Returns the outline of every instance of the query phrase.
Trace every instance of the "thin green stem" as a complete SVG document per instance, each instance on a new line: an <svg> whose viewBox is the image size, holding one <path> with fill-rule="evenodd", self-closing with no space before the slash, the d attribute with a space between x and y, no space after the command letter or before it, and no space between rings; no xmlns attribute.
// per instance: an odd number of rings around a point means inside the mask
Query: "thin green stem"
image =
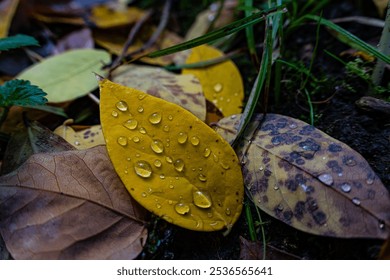
<svg viewBox="0 0 390 280"><path fill-rule="evenodd" d="M246 217L249 230L249 234L251 239L251 241L257 241L257 237L255 228L251 211L249 203L247 203L249 202L245 203L245 215Z"/></svg>
<svg viewBox="0 0 390 280"><path fill-rule="evenodd" d="M314 125L314 112L313 103L312 105L310 94L306 88L305 87L304 91L307 98L308 103L309 107L310 115L310 124L313 125Z"/></svg>

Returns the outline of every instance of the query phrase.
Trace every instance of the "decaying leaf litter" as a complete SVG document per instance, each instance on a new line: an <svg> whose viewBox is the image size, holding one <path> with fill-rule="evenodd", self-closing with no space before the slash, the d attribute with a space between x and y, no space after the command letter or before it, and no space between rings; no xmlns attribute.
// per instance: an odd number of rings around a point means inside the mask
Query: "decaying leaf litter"
<svg viewBox="0 0 390 280"><path fill-rule="evenodd" d="M202 69L183 71L184 76L191 72L192 87L184 81L181 87L176 87L176 78L164 76L163 80L142 89L139 81L127 83L122 77L116 81L137 89L133 90L112 84L121 99L105 101L101 92L100 106L105 109L100 111L105 137L101 138L100 122L86 123L97 125L77 134L65 127L73 122L63 119L57 125L65 124L56 134L62 135L77 148L88 148L79 152L98 154L92 143L102 144L106 142L112 162L116 170L110 172L120 176L130 194L136 192L135 199L148 210L153 213L152 220L135 225L127 226L127 239L115 232L125 228L109 227L113 231L101 231L108 227L97 225L97 229L111 241L89 239L81 227L71 234L74 244L61 234L54 234L53 244L61 244L62 248L52 255L39 254L42 244L36 241L62 228L68 221L52 224L54 219L48 219L47 227L30 226L36 235L25 237L25 246L37 246L35 255L23 255L27 247L14 245L6 230L2 235L13 258L136 258L143 249L141 257L160 256L167 258L190 258L194 257L215 258L214 252L227 258L238 258L239 247L238 236L248 235L243 215L233 226L241 211L244 182L248 197L261 209L276 219L267 217L267 237L288 254L297 252L301 257L324 258L324 253L309 249L301 253L295 248L304 234L295 231L293 227L314 234L347 238L357 237L386 239L388 228L388 192L364 158L344 144L297 120L286 116L268 115L270 119L260 125L255 120L253 128L259 125L259 129L246 136L237 150L238 160L234 154L226 150L229 146L222 138L204 133L205 103L203 95L217 106L226 119L211 125L224 134L234 135L234 123L240 117L232 114L240 113L243 90L231 88L240 82L228 86L227 82L240 80L240 75L232 77L220 73L227 70L212 72L213 66L205 69L206 82L203 78ZM65 58L57 69L44 68L45 61L35 64L43 69L36 82L47 92L51 99L52 93L58 97L53 102L73 100L70 104L79 102L94 89L92 82L85 82L89 88L85 90L83 76L91 71L98 72L101 61L92 55L90 59L83 62L73 61L70 52L62 54ZM24 224L26 220L34 226L34 213L46 200L66 207L69 193L58 192L55 197L47 196L41 189L25 191L31 187L26 181L14 181L14 174L24 174L42 157L47 161L45 154L39 154L28 159L22 166L3 177L4 188L8 190L11 181L17 194L7 191L1 192L6 197L21 197L32 194L38 200L26 201L21 198L14 203L25 203L32 212L22 213L8 212L8 220L2 217L2 228L9 226L9 218ZM173 113L176 107L162 101L147 107L138 103L145 99L153 100L149 93L175 103L196 115L189 114L191 121L187 125L186 117L176 121ZM194 248L199 240L210 239L217 245L190 255L182 250L193 250L185 241L184 235L195 237ZM230 182L226 174L232 174L232 162L235 167L242 167L244 181L238 176L229 175L238 181L224 193L224 184L215 184L221 180ZM231 232L224 238L220 232L195 233L199 230L219 230L220 226L210 229L203 225L215 223L215 216L225 217L220 225ZM45 88L52 81L46 78L51 72L55 73L54 85L71 90L66 96L57 89ZM131 171L135 175L144 191L135 188L124 179ZM282 234L274 235L280 227L277 219L291 226L287 228L291 235ZM149 242L143 250L147 232L142 227L142 237L134 231L138 225L148 226ZM51 24L58 19L41 15L33 17ZM95 199L87 200L87 207L94 207L103 198L99 195ZM353 239L332 239L332 243L353 244ZM99 255L91 249L93 245L100 246L106 255ZM106 8L96 8L94 15L113 12ZM29 136L30 146L42 145L36 138ZM173 60L154 63L144 59L145 63L165 65L175 60L173 55ZM47 120L51 115L42 118L53 131L56 125ZM111 24L102 21L99 31L104 31ZM121 75L114 74L126 69L119 67L112 74L114 80ZM119 251L114 248L123 248L121 241L128 245L128 251ZM129 90L137 93L133 97L121 95ZM47 152L47 158L57 158L57 152ZM114 207L111 211L114 220L120 211ZM87 109L87 117L72 115L78 119L92 119ZM31 124L19 124L23 130L30 129ZM181 188L177 191L173 181L178 181ZM48 176L42 174L39 180L50 180ZM220 144L215 146L210 139L220 140ZM185 98L181 97L183 92L194 94ZM166 223L162 220L187 228L183 229ZM37 115L29 111L29 118L35 119ZM156 223L166 230L162 232L155 227ZM236 248L228 250L223 249L227 244ZM106 53L102 64L109 64ZM176 59L182 63L187 54ZM26 236L22 229L17 231L20 236ZM225 111L231 103L234 111ZM201 165L193 161L192 157L198 158ZM96 71L84 65L95 65ZM81 147L84 142L80 137L91 146ZM112 246L115 252L110 252L106 246ZM108 52L116 53L107 44ZM195 62L190 55L187 63ZM91 183L86 182L80 184L84 187ZM56 184L50 184L49 188L56 188ZM60 179L60 185L68 185ZM241 255L245 255L244 249L242 245ZM308 235L311 239L322 238ZM234 222L226 221L231 216ZM172 122L171 126L162 121ZM81 78L81 82L72 78ZM82 20L76 24L83 25ZM124 25L120 22L113 25Z"/></svg>

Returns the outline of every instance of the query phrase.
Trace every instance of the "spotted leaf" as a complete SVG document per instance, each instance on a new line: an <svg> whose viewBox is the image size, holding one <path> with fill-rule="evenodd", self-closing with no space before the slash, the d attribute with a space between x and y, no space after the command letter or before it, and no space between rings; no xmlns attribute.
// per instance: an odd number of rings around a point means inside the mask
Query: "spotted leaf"
<svg viewBox="0 0 390 280"><path fill-rule="evenodd" d="M244 94L242 78L239 71L236 66L231 60L227 60L227 61L207 67L187 69L183 69L183 74L193 74L199 79L203 88L206 99L214 103L224 116L231 116L229 115L240 113L242 109L242 105ZM205 45L194 48L193 49L186 62L188 64L217 58L224 55L222 52L215 48Z"/></svg>
<svg viewBox="0 0 390 280"><path fill-rule="evenodd" d="M242 164L245 184L252 199L259 208L278 219L300 230L314 234L349 238L356 237L375 238L386 239L390 231L390 198L387 190L362 156L345 144L333 138L319 130L299 120L275 114L268 114L264 122L260 122L262 116L258 115L250 125L248 131L256 131L253 137L247 133L237 151ZM234 138L239 120L239 116L233 116L219 121L217 130L228 142Z"/></svg>
<svg viewBox="0 0 390 280"><path fill-rule="evenodd" d="M158 67L131 65L125 65L120 67L112 73L113 81L120 84L143 91L149 94L163 99L181 106L191 112L203 121L206 119L206 100L203 94L202 87L200 84L198 79L192 75L179 75L172 73Z"/></svg>
<svg viewBox="0 0 390 280"><path fill-rule="evenodd" d="M213 231L225 228L230 229L241 213L243 196L243 180L239 163L236 154L229 144L218 134L188 111L177 105L147 94L141 91L123 86L105 79L100 82L101 103L100 114L102 127L109 155L116 170L131 195L144 207L169 222L188 229L203 231Z"/></svg>

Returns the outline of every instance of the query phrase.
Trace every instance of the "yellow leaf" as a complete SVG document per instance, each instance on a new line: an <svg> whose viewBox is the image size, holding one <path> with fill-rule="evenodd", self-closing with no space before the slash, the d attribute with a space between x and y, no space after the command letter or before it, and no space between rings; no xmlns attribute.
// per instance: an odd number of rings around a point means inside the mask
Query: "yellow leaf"
<svg viewBox="0 0 390 280"><path fill-rule="evenodd" d="M141 91L123 86L105 79L100 82L100 117L109 155L117 172L132 196L147 209L169 222L188 229L203 231L213 231L225 228L230 229L241 213L243 196L243 179L239 162L233 149L222 137L196 117L181 107L158 98L149 95Z"/></svg>
<svg viewBox="0 0 390 280"><path fill-rule="evenodd" d="M124 10L117 10L111 9L104 5L97 5L92 10L92 14L90 20L95 23L97 27L102 28L109 28L121 26L131 24L137 21L143 16L144 12L136 7L129 7Z"/></svg>
<svg viewBox="0 0 390 280"><path fill-rule="evenodd" d="M7 37L10 24L12 20L17 7L19 3L19 0L5 0L0 3L0 19L1 17L0 26L0 38Z"/></svg>
<svg viewBox="0 0 390 280"><path fill-rule="evenodd" d="M113 81L120 84L143 91L156 97L158 97L181 106L191 112L203 121L206 119L206 101L200 84L198 79L192 75L178 75L167 71L159 67L155 67L134 65L123 65L117 69L112 73Z"/></svg>
<svg viewBox="0 0 390 280"><path fill-rule="evenodd" d="M389 1L390 0L373 0L373 1L377 8L378 12L381 17L383 16Z"/></svg>
<svg viewBox="0 0 390 280"><path fill-rule="evenodd" d="M224 62L214 65L208 67L191 69L183 69L183 74L192 74L199 78L202 85L206 99L214 103L222 113L225 116L241 113L244 94L242 78L238 69L232 61L229 60ZM186 62L188 64L220 57L224 55L222 52L210 46L203 45L193 49Z"/></svg>
<svg viewBox="0 0 390 280"><path fill-rule="evenodd" d="M54 133L60 136L73 146L79 150L82 150L94 147L100 145L105 145L104 138L102 132L101 125L95 125L88 128L76 131L71 125L73 122L73 120L66 120L64 124L58 127L54 131Z"/></svg>

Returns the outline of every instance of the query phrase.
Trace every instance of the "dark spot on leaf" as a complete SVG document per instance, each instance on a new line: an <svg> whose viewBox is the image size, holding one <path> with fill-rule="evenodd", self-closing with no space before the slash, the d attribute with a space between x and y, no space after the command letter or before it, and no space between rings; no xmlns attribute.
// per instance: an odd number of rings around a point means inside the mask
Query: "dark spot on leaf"
<svg viewBox="0 0 390 280"><path fill-rule="evenodd" d="M268 196L264 195L262 198L263 203L268 203Z"/></svg>
<svg viewBox="0 0 390 280"><path fill-rule="evenodd" d="M305 192L308 194L310 194L314 193L315 189L313 186L307 186Z"/></svg>
<svg viewBox="0 0 390 280"><path fill-rule="evenodd" d="M306 162L302 159L300 158L296 160L296 164L299 165L304 165L305 163Z"/></svg>
<svg viewBox="0 0 390 280"><path fill-rule="evenodd" d="M263 158L262 162L265 164L269 163L271 160L269 157L264 157L266 158Z"/></svg>
<svg viewBox="0 0 390 280"><path fill-rule="evenodd" d="M310 125L307 125L303 127L302 128L299 132L300 135L310 135L315 129L314 127Z"/></svg>
<svg viewBox="0 0 390 280"><path fill-rule="evenodd" d="M371 189L368 189L367 192L367 199L374 200L376 195L376 194L375 190Z"/></svg>
<svg viewBox="0 0 390 280"><path fill-rule="evenodd" d="M284 160L280 160L278 163L278 166L288 172L289 171L294 167L289 163L290 162Z"/></svg>
<svg viewBox="0 0 390 280"><path fill-rule="evenodd" d="M329 151L334 153L342 151L342 147L339 145L333 143L329 145L328 149Z"/></svg>
<svg viewBox="0 0 390 280"><path fill-rule="evenodd" d="M293 212L289 210L287 212L286 210L283 214L283 217L285 222L290 222L293 216Z"/></svg>
<svg viewBox="0 0 390 280"><path fill-rule="evenodd" d="M280 118L277 124L276 125L277 128L285 128L287 125L287 119L283 118Z"/></svg>
<svg viewBox="0 0 390 280"><path fill-rule="evenodd" d="M298 201L295 206L294 209L294 213L295 217L299 220L301 220L306 212L305 206L305 202L301 201Z"/></svg>
<svg viewBox="0 0 390 280"><path fill-rule="evenodd" d="M312 215L313 218L317 224L322 225L326 223L326 220L327 218L325 213L321 211L315 211L317 212L313 212Z"/></svg>
<svg viewBox="0 0 390 280"><path fill-rule="evenodd" d="M266 169L265 168L264 173L265 177L270 177L272 173L270 170Z"/></svg>
<svg viewBox="0 0 390 280"><path fill-rule="evenodd" d="M315 152L319 150L320 150L320 145L311 138L309 138L305 141L303 141L299 143L299 147L300 147L305 151L311 151Z"/></svg>
<svg viewBox="0 0 390 280"><path fill-rule="evenodd" d="M311 213L312 213L318 209L318 205L315 199L311 197L308 197L306 200L307 210Z"/></svg>
<svg viewBox="0 0 390 280"><path fill-rule="evenodd" d="M297 182L294 180L290 180L292 179L288 180L287 180L285 184L288 190L292 191L290 192L295 192L297 190L298 186Z"/></svg>
<svg viewBox="0 0 390 280"><path fill-rule="evenodd" d="M333 160L329 161L326 165L330 168L331 168L332 172L337 173L342 173L343 171L343 170L339 165L337 161Z"/></svg>
<svg viewBox="0 0 390 280"><path fill-rule="evenodd" d="M349 219L345 217L341 217L339 220L340 224L344 226L345 227L349 227L350 225L350 221Z"/></svg>

